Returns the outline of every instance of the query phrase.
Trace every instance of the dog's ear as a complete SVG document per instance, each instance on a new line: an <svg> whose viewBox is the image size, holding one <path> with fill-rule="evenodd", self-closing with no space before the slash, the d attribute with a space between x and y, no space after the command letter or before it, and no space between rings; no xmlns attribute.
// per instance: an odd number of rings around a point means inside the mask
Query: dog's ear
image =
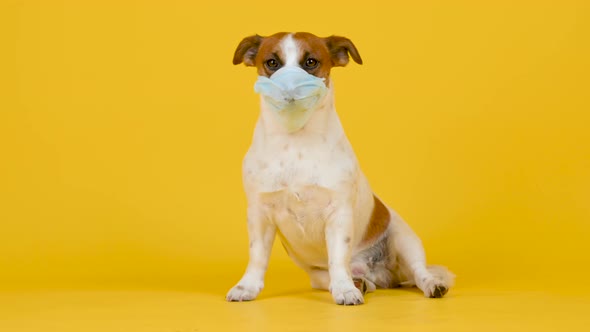
<svg viewBox="0 0 590 332"><path fill-rule="evenodd" d="M349 54L356 63L361 64L363 63L359 53L352 41L347 38L339 36L329 36L331 37L324 38L326 45L330 51L332 60L333 66L345 66L349 61Z"/></svg>
<svg viewBox="0 0 590 332"><path fill-rule="evenodd" d="M255 58L257 54L258 50L263 39L264 38L258 35L254 35L245 38L241 41L236 50L234 54L233 61L234 66L243 62L247 66L255 66Z"/></svg>

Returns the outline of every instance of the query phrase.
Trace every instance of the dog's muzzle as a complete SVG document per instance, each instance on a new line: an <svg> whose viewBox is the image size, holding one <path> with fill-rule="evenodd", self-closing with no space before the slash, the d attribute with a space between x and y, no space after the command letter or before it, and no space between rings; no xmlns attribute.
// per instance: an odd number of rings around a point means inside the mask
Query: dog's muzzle
<svg viewBox="0 0 590 332"><path fill-rule="evenodd" d="M301 68L294 66L282 67L269 78L260 75L254 86L255 92L261 94L269 108L277 114L279 120L286 129L290 132L297 131L303 127L311 115L313 109L321 99L325 96L327 89L323 79L309 74Z"/></svg>

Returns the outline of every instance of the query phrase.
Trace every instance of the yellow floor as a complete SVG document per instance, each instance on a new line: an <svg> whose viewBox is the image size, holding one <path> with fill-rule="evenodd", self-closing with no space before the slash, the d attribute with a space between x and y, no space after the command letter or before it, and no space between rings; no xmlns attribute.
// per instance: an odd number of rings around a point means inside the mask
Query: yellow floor
<svg viewBox="0 0 590 332"><path fill-rule="evenodd" d="M192 288L181 286L174 290L119 289L51 290L11 290L0 294L0 331L20 332L29 331L82 332L86 331L183 332L226 331L459 331L589 331L590 294L587 287L582 291L554 284L548 286L509 283L459 284L443 299L425 299L414 289L380 290L366 297L366 304L358 307L343 307L332 304L330 295L325 292L311 290L300 276L275 275L257 301L245 303L228 303L223 300L229 280L209 277L196 281Z"/></svg>

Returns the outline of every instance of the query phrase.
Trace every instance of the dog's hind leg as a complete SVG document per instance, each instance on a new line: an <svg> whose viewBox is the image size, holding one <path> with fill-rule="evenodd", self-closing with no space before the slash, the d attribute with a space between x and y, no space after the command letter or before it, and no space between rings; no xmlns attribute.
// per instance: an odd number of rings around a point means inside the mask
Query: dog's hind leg
<svg viewBox="0 0 590 332"><path fill-rule="evenodd" d="M388 268L390 257L388 250L389 234L386 234L370 247L365 249L354 256L352 260L351 267L352 276L356 286L364 293L374 291L378 288L389 288L393 281L392 274Z"/></svg>
<svg viewBox="0 0 590 332"><path fill-rule="evenodd" d="M440 266L427 266L424 250L421 241L414 232L395 212L391 211L392 221L389 230L391 237L389 244L392 255L398 254L396 262L398 266L393 267L396 271L393 272L401 275L401 285L407 286L411 286L415 285L424 292L425 297L434 298L441 298L448 292L449 288L453 285L454 275L444 267Z"/></svg>
<svg viewBox="0 0 590 332"><path fill-rule="evenodd" d="M369 268L365 262L353 262L351 265L352 277L356 288L360 290L364 294L369 293L375 291L377 287L371 278L371 272Z"/></svg>

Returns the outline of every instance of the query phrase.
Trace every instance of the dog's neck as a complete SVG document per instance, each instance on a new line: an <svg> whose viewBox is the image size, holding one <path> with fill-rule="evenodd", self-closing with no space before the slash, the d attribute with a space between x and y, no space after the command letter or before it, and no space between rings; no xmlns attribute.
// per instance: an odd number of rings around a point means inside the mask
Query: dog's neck
<svg viewBox="0 0 590 332"><path fill-rule="evenodd" d="M281 124L276 113L267 104L263 98L261 98L261 110L255 132L259 132L265 136L300 136L319 135L323 136L328 135L332 137L338 137L344 133L339 119L335 111L334 102L334 95L333 84L330 84L328 91L324 97L318 103L311 112L313 112L309 119L303 127L297 131L291 132Z"/></svg>

